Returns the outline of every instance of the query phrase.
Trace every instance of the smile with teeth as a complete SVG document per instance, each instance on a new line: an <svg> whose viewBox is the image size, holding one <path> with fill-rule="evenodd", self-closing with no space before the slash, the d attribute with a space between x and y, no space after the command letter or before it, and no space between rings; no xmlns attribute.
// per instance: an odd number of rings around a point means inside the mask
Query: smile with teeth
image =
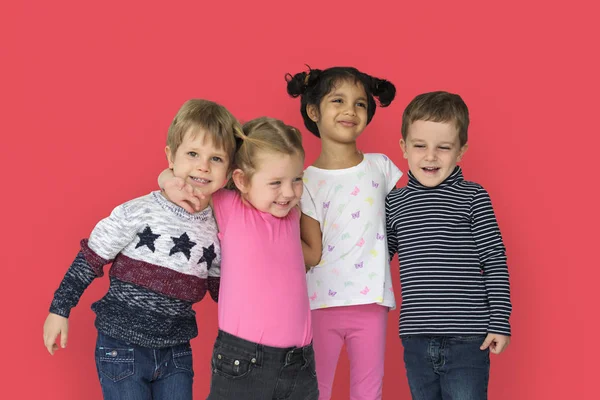
<svg viewBox="0 0 600 400"><path fill-rule="evenodd" d="M191 177L189 178L195 182L202 184L207 184L211 182L211 181L206 179L189 176Z"/></svg>
<svg viewBox="0 0 600 400"><path fill-rule="evenodd" d="M287 206L290 202L288 201L286 202L273 202L276 204L282 206Z"/></svg>
<svg viewBox="0 0 600 400"><path fill-rule="evenodd" d="M437 167L423 167L422 169L426 172L435 172L439 170L441 168Z"/></svg>

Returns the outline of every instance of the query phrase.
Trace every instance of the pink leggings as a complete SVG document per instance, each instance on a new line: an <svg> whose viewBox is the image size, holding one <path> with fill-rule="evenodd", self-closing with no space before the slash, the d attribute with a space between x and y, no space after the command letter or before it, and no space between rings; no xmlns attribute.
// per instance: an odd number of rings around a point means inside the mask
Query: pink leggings
<svg viewBox="0 0 600 400"><path fill-rule="evenodd" d="M382 386L384 370L385 339L388 308L377 304L367 304L369 305L348 306L312 310L313 342L317 376L320 395L318 400L327 400L331 398L333 381L341 348L345 343L350 363L350 400L377 400L382 398Z"/></svg>

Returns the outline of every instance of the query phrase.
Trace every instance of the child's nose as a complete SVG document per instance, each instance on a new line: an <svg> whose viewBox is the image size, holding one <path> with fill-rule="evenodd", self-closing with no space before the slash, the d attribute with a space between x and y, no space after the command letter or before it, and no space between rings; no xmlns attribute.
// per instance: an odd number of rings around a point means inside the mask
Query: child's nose
<svg viewBox="0 0 600 400"><path fill-rule="evenodd" d="M356 115L355 107L352 105L347 105L345 111L345 113L352 116Z"/></svg>
<svg viewBox="0 0 600 400"><path fill-rule="evenodd" d="M283 196L287 198L291 198L295 196L294 192L293 187L290 183L290 185L283 185L282 192Z"/></svg>
<svg viewBox="0 0 600 400"><path fill-rule="evenodd" d="M207 172L209 171L209 164L208 160L207 160L202 159L198 161L196 167L197 169L202 171Z"/></svg>
<svg viewBox="0 0 600 400"><path fill-rule="evenodd" d="M426 155L426 159L429 160L435 160L437 157L437 153L435 149L431 149L427 151Z"/></svg>

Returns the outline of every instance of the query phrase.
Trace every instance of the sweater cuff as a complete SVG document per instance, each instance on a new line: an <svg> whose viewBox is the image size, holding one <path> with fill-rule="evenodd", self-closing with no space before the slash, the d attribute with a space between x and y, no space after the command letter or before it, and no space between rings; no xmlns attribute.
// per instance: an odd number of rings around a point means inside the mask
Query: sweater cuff
<svg viewBox="0 0 600 400"><path fill-rule="evenodd" d="M69 318L71 309L71 307L64 307L66 306L60 304L61 302L54 300L53 300L49 309L49 312L67 318Z"/></svg>

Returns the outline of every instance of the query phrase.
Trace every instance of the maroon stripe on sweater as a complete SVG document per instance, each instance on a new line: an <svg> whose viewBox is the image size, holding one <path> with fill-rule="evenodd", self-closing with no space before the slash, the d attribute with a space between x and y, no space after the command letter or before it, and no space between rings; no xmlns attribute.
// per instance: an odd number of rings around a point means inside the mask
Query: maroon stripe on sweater
<svg viewBox="0 0 600 400"><path fill-rule="evenodd" d="M106 260L98 255L91 249L89 248L88 243L88 239L82 239L80 243L82 252L86 260L98 277L102 277L104 274L103 267L107 264L111 262L111 260Z"/></svg>
<svg viewBox="0 0 600 400"><path fill-rule="evenodd" d="M198 302L205 296L207 289L207 280L198 277L185 274L163 267L130 258L120 253L114 260L110 271L110 275L120 280L141 286L158 293L181 300L192 302Z"/></svg>

